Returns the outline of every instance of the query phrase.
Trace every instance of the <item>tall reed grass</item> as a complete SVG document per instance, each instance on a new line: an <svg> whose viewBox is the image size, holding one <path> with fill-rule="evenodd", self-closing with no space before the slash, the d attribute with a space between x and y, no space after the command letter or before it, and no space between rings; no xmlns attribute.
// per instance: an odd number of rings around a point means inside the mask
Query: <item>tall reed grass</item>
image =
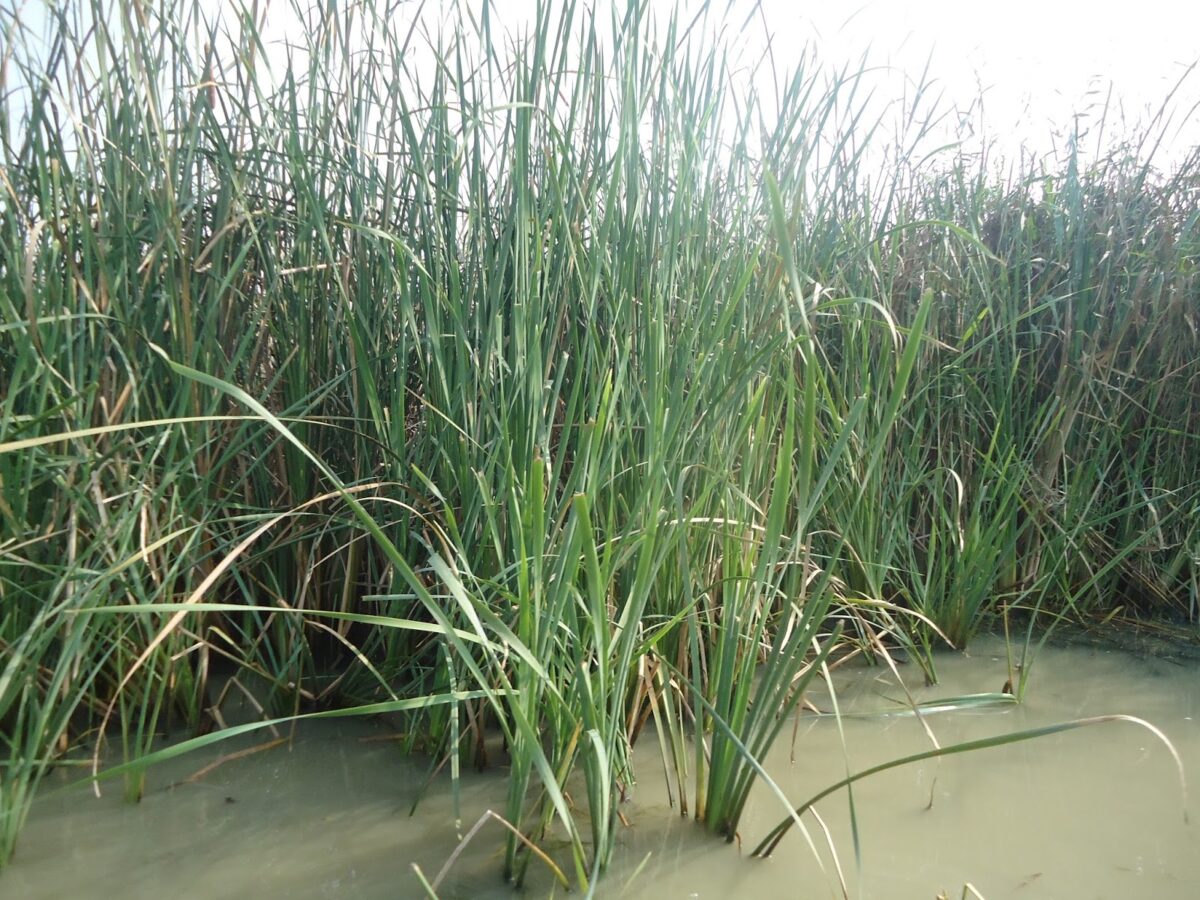
<svg viewBox="0 0 1200 900"><path fill-rule="evenodd" d="M911 152L939 115L920 85L894 139L867 100L870 70L826 72L808 54L765 95L743 85L706 18L656 20L635 0L604 16L572 2L543 4L520 35L502 31L494 4L453 4L448 18L398 29L386 4L295 6L294 45L268 39L282 11L248 4L211 20L196 3L97 0L45 9L45 41L19 10L6 12L0 232L0 709L0 864L8 860L41 777L64 759L119 757L132 799L156 735L221 734L230 691L255 697L263 719L354 710L400 715L412 747L461 764L487 765L490 733L502 732L508 764L506 876L521 881L535 845L552 832L567 839L576 882L590 885L611 858L620 805L634 785L629 746L650 724L681 809L732 838L763 756L808 682L838 646L890 630L934 676L934 646L966 643L989 614L1023 609L1075 615L1127 606L1196 620L1199 391L1197 153L1163 176L1139 143L998 169L987 157Z"/></svg>

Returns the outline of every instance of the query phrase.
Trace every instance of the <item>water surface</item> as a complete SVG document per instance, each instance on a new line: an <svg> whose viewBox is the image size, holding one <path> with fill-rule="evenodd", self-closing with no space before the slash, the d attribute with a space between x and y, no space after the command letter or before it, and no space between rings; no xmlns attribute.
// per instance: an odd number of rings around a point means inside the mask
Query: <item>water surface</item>
<svg viewBox="0 0 1200 900"><path fill-rule="evenodd" d="M749 850L784 814L776 798L758 787L741 826L743 849L711 837L668 805L655 741L643 740L638 749L639 785L623 811L631 826L619 831L620 850L600 896L646 898L839 897L838 862L852 897L898 900L959 897L968 882L987 900L1006 898L1193 898L1200 895L1200 803L1187 799L1192 826L1183 824L1184 802L1170 753L1147 731L1127 723L1112 723L1020 744L915 764L859 782L853 792L858 831L857 860L846 791L817 805L838 853L835 860L815 819L806 820L819 855L793 830L770 861L748 859ZM401 757L377 721L308 724L293 743L224 764L194 783L172 785L231 751L268 738L218 745L153 769L141 804L124 805L115 786L100 800L79 791L51 793L36 804L11 867L0 875L0 897L38 898L421 897L411 864L434 876L484 809L502 809L505 787L497 774L464 774L458 831L448 781L441 775L428 786L429 766ZM1047 647L1035 658L1027 700L1019 706L931 715L925 721L942 745L1079 717L1117 712L1155 723L1174 742L1193 780L1200 774L1200 665L1143 659L1110 649ZM844 718L841 738L835 721L805 715L782 736L766 768L797 804L849 772L930 747L929 738L913 716ZM1007 676L1003 644L983 639L970 654L939 659L940 685L926 689L913 666L901 668L918 700L1000 690ZM441 888L442 897L509 897L498 877L502 834L493 822L461 854ZM838 695L844 711L874 710L903 695L886 669L856 669L837 672ZM536 868L525 896L546 897L554 885Z"/></svg>

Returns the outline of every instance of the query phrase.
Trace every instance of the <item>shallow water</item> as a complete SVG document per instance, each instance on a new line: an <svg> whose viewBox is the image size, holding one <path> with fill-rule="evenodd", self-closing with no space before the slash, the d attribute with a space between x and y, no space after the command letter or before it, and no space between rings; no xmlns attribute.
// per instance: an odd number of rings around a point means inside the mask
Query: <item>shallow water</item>
<svg viewBox="0 0 1200 900"><path fill-rule="evenodd" d="M224 764L196 783L168 787L218 758L249 743L217 745L152 770L146 797L136 807L122 804L117 786L99 800L78 791L50 793L36 804L11 867L0 875L0 897L61 898L421 897L413 862L432 879L457 845L451 794L444 776L425 791L416 817L407 812L428 778L428 768L401 757L376 722L310 724L293 743ZM1148 731L1126 722L1114 722L1014 745L918 763L864 780L854 787L859 853L856 862L846 791L827 798L817 808L829 829L851 897L890 899L960 897L967 882L986 898L1194 898L1200 894L1200 802L1185 800L1192 825L1183 824L1184 803L1171 754ZM623 812L632 825L619 833L620 850L600 895L643 898L840 897L836 866L819 828L806 817L820 860L794 830L768 862L748 859L749 850L784 814L777 800L759 787L741 826L744 851L713 838L668 807L654 741L643 740L638 752L640 783ZM1140 659L1118 651L1047 647L1034 659L1028 696L1022 705L925 717L941 745L1084 716L1123 712L1152 721L1174 742L1193 781L1200 777L1200 665ZM930 747L929 740L913 716L844 719L844 749L834 720L803 716L793 751L788 728L767 767L787 795L798 803L852 771ZM1002 644L984 640L966 657L955 655L939 659L940 686L911 688L919 700L999 690L1008 674ZM442 885L442 897L510 897L499 881L501 830L491 822L465 850ZM838 696L845 712L876 709L902 694L886 669L837 672ZM488 808L501 809L505 789L500 777L465 774L460 798L463 832ZM536 867L526 896L547 896L552 882ZM919 685L919 673L909 665L901 673Z"/></svg>

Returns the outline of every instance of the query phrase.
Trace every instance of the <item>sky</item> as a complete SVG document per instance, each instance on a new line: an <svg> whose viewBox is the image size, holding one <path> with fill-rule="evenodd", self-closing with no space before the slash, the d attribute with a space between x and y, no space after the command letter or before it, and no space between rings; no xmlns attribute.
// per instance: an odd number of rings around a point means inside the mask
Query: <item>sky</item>
<svg viewBox="0 0 1200 900"><path fill-rule="evenodd" d="M1066 126L1074 115L1105 99L1110 85L1130 116L1160 105L1200 55L1200 4L1163 0L1081 2L1074 0L1009 0L1003 3L942 0L874 0L857 4L787 2L783 0L764 0L764 12L782 45L797 42L807 29L818 33L833 57L850 56L869 45L873 58L917 78L927 61L948 98L965 104L982 93L991 126L1036 145L1053 126ZM1194 103L1200 100L1200 73L1192 73L1180 91Z"/></svg>
<svg viewBox="0 0 1200 900"><path fill-rule="evenodd" d="M1042 154L1061 144L1076 115L1094 118L1110 91L1129 119L1145 118L1156 109L1200 56L1200 4L1174 0L1007 0L1003 3L946 0L710 0L714 10L730 5L730 20L739 24L750 10L757 12L743 36L747 61L761 59L769 37L781 67L794 62L805 45L815 48L818 60L835 67L850 61L856 67L865 50L880 96L897 95L921 75L927 64L937 90L943 92L947 106L969 107L982 96L986 129L1005 155L1015 155L1022 146ZM1200 68L1185 79L1173 107L1176 127L1159 163L1178 157L1200 142L1200 114L1191 109L1200 102ZM14 11L35 29L49 4L70 6L84 0L0 0L5 19ZM514 29L529 21L538 0L491 0L499 22ZM258 0L268 6L268 32L281 37L298 28L288 0ZM427 17L436 17L456 0L430 0L394 5L399 12L423 8ZM694 11L702 0L646 0L663 17L674 8ZM232 8L232 0L196 0L202 9ZM581 0L602 7L628 0Z"/></svg>
<svg viewBox="0 0 1200 900"><path fill-rule="evenodd" d="M965 108L983 95L988 130L1012 153L1024 145L1040 153L1051 149L1053 130L1069 127L1075 115L1094 111L1106 101L1110 87L1130 120L1157 110L1190 67L1200 59L1200 4L1171 0L1010 0L984 3L967 0L758 0L759 14L746 33L748 59L767 46L763 34L770 33L779 62L785 65L806 43L814 44L820 59L835 66L860 59L865 50L872 65L888 68L880 77L884 90L902 91L905 80L919 79L926 66L948 102ZM1178 155L1200 142L1200 114L1185 115L1200 99L1200 67L1182 83L1175 106L1177 123L1185 127L1167 155ZM529 18L536 0L494 0L509 22ZM696 8L698 0L648 0L657 13ZM741 22L756 0L733 0L731 18ZM711 0L714 8L722 8L730 0Z"/></svg>

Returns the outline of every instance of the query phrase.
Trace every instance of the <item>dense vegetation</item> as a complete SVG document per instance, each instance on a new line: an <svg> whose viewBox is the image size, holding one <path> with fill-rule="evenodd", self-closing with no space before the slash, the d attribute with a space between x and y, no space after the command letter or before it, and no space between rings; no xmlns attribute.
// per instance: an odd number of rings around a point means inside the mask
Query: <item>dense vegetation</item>
<svg viewBox="0 0 1200 900"><path fill-rule="evenodd" d="M262 704L262 719L330 711L398 714L414 748L484 766L490 732L503 733L511 790L505 817L536 845L552 826L570 841L576 882L589 882L609 859L633 738L658 740L683 811L732 836L764 751L829 653L891 633L934 677L935 645L963 646L991 613L1078 615L1128 609L1196 621L1200 491L1200 154L1161 174L1151 164L1155 131L1084 157L1073 140L1059 156L1002 169L985 154L921 150L939 115L918 86L901 119L874 118L861 71L826 72L810 54L767 95L746 87L703 22L655 21L632 1L610 19L548 2L525 35L504 35L490 6L464 3L450 21L395 29L386 8L333 4L303 9L302 48L268 41L257 5L213 23L195 5L96 0L50 12L48 41L6 12L0 271L0 864L10 855L40 777L58 760L96 753L112 764L145 756L156 733L204 733L240 684ZM531 857L511 833L505 871L518 880ZM568 777L585 786L580 810L563 798ZM121 769L136 798L142 769Z"/></svg>

